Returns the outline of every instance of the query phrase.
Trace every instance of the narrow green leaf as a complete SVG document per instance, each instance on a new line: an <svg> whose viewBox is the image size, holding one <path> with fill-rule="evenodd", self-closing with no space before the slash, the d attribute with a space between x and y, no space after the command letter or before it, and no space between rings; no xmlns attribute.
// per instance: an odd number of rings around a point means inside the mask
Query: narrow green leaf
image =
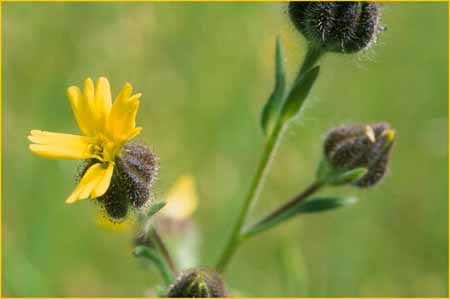
<svg viewBox="0 0 450 299"><path fill-rule="evenodd" d="M286 69L284 63L284 58L281 41L279 37L276 38L275 59L275 84L274 89L271 95L265 105L262 111L261 118L261 124L266 136L270 135L270 134L276 123L278 119L279 113L282 105L286 87Z"/></svg>
<svg viewBox="0 0 450 299"><path fill-rule="evenodd" d="M359 179L367 173L367 168L361 167L345 171L333 168L333 167L324 157L320 163L318 168L317 175L317 180L324 183L337 186L341 185L350 184Z"/></svg>
<svg viewBox="0 0 450 299"><path fill-rule="evenodd" d="M320 198L313 198L305 202L299 209L299 213L313 213L326 211L354 204L359 200L355 197L331 197L329 198L324 197Z"/></svg>
<svg viewBox="0 0 450 299"><path fill-rule="evenodd" d="M145 258L153 263L158 269L161 273L163 277L163 278L167 285L171 284L174 280L174 277L172 272L166 262L156 250L147 246L138 246L133 249L133 254L137 257Z"/></svg>
<svg viewBox="0 0 450 299"><path fill-rule="evenodd" d="M162 201L158 201L160 202L156 202L151 205L147 213L147 218L149 218L153 216L163 208L166 204L166 202Z"/></svg>
<svg viewBox="0 0 450 299"><path fill-rule="evenodd" d="M316 66L301 76L299 78L294 84L294 85L282 108L281 115L283 121L285 122L296 116L300 112L307 97L319 74L320 67Z"/></svg>
<svg viewBox="0 0 450 299"><path fill-rule="evenodd" d="M281 212L282 213L275 214L271 217L268 217L257 223L244 231L243 238L247 238L264 231L276 226L300 214L307 213L314 213L327 211L353 204L357 202L357 198L353 197L323 197L319 198L313 198L309 200L300 202L297 204L292 206L288 209Z"/></svg>

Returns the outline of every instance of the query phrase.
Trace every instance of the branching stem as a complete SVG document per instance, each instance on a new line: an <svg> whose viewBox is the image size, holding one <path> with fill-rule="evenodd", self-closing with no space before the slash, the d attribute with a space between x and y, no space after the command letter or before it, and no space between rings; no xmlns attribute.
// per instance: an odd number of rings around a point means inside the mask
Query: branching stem
<svg viewBox="0 0 450 299"><path fill-rule="evenodd" d="M249 212L252 205L258 197L261 188L267 175L271 163L270 163L280 140L286 124L280 120L277 123L270 136L267 140L265 144L263 153L254 177L237 220L234 226L229 240L222 254L216 267L219 272L223 272L237 248L243 239L242 231ZM309 47L303 63L300 68L296 78L297 81L304 73L310 70L324 53L321 49L316 49L312 47Z"/></svg>
<svg viewBox="0 0 450 299"><path fill-rule="evenodd" d="M261 158L250 188L248 192L236 223L233 230L227 246L224 251L217 265L217 269L219 272L223 272L228 263L241 241L241 231L249 212L251 205L258 196L271 163L272 157L281 138L283 127L280 121L276 127L275 127L271 136L267 141L264 148L263 154Z"/></svg>

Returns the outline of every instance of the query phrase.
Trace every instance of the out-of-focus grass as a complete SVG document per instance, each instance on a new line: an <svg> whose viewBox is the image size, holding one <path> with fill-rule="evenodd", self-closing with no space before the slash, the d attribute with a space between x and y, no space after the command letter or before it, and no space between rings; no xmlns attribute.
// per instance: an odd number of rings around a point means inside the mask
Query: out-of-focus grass
<svg viewBox="0 0 450 299"><path fill-rule="evenodd" d="M160 157L161 171L154 193L161 197L180 174L192 173L198 181L201 205L195 217L202 237L199 249L202 265L212 265L217 258L252 177L263 141L259 123L259 112L273 85L273 48L275 35L280 33L287 51L288 65L292 74L305 51L305 41L290 28L285 13L285 4L263 3L4 3L3 15L3 296L14 297L144 296L160 279L155 271L142 268L131 256L131 233L113 233L98 229L95 222L95 205L87 201L68 206L63 201L73 188L77 162L49 161L32 155L27 148L26 134L33 128L77 133L76 127L65 92L67 86L82 83L83 78L104 75L110 79L115 94L126 80L143 94L137 122L145 128L139 139L150 145ZM448 182L447 3L393 3L383 5L383 21L389 27L372 51L356 56L328 55L322 62L322 71L302 120L287 132L253 216L261 215L296 193L310 182L321 153L321 141L325 130L342 123L388 120L397 131L398 141L394 150L390 174L382 185L371 190L329 189L323 193L354 194L364 199L357 205L340 211L303 217L252 240L238 251L226 274L227 285L241 296L425 296L447 297L448 293Z"/></svg>

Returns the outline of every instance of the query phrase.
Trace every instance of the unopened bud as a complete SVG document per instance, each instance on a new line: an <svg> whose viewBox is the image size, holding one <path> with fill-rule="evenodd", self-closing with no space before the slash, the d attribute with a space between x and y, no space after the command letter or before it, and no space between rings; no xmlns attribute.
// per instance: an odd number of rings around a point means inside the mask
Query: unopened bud
<svg viewBox="0 0 450 299"><path fill-rule="evenodd" d="M354 53L367 48L376 42L378 33L384 29L379 24L380 13L379 4L372 2L290 2L288 8L289 16L296 29L302 33L312 46L331 52L346 53Z"/></svg>
<svg viewBox="0 0 450 299"><path fill-rule="evenodd" d="M186 270L180 274L175 283L171 285L167 295L167 297L190 298L194 298L201 297L199 298L220 297L227 297L227 292L225 288L224 283L219 274L215 270L204 268L196 268L194 269Z"/></svg>
<svg viewBox="0 0 450 299"><path fill-rule="evenodd" d="M339 127L332 130L327 136L324 143L324 154L327 161L333 168L342 171L347 171L358 168L366 168L367 172L361 177L352 183L360 187L369 187L374 185L382 179L386 172L389 159L389 155L395 138L394 132L387 123L378 123L370 125L351 125Z"/></svg>

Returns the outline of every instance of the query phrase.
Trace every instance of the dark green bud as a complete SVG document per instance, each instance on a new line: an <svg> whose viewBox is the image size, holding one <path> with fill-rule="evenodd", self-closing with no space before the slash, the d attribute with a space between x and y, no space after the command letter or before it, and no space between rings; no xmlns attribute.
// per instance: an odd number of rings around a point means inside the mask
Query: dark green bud
<svg viewBox="0 0 450 299"><path fill-rule="evenodd" d="M326 51L342 53L355 53L368 48L375 43L379 32L384 28L379 24L380 14L379 4L372 2L290 2L288 6L288 13L291 21L298 31L303 34L313 47L319 48Z"/></svg>
<svg viewBox="0 0 450 299"><path fill-rule="evenodd" d="M175 283L170 286L167 297L190 298L198 298L221 297L227 297L227 292L225 288L224 283L219 274L215 270L204 268L196 268L184 271L179 275Z"/></svg>
<svg viewBox="0 0 450 299"><path fill-rule="evenodd" d="M369 125L349 125L336 128L331 131L327 136L324 143L324 155L329 165L333 168L342 172L358 168L366 168L367 172L361 177L352 183L359 187L371 187L380 181L386 173L389 159L389 155L395 138L395 133L386 122Z"/></svg>
<svg viewBox="0 0 450 299"><path fill-rule="evenodd" d="M158 167L156 158L152 152L145 146L133 144L127 144L123 147L121 155L116 158L114 170L110 185L106 193L102 196L97 198L97 202L101 205L107 215L113 220L119 221L126 217L130 208L141 208L150 203L151 199L150 187L156 178ZM96 159L89 159L81 171L80 178L88 168L93 164L98 163Z"/></svg>

